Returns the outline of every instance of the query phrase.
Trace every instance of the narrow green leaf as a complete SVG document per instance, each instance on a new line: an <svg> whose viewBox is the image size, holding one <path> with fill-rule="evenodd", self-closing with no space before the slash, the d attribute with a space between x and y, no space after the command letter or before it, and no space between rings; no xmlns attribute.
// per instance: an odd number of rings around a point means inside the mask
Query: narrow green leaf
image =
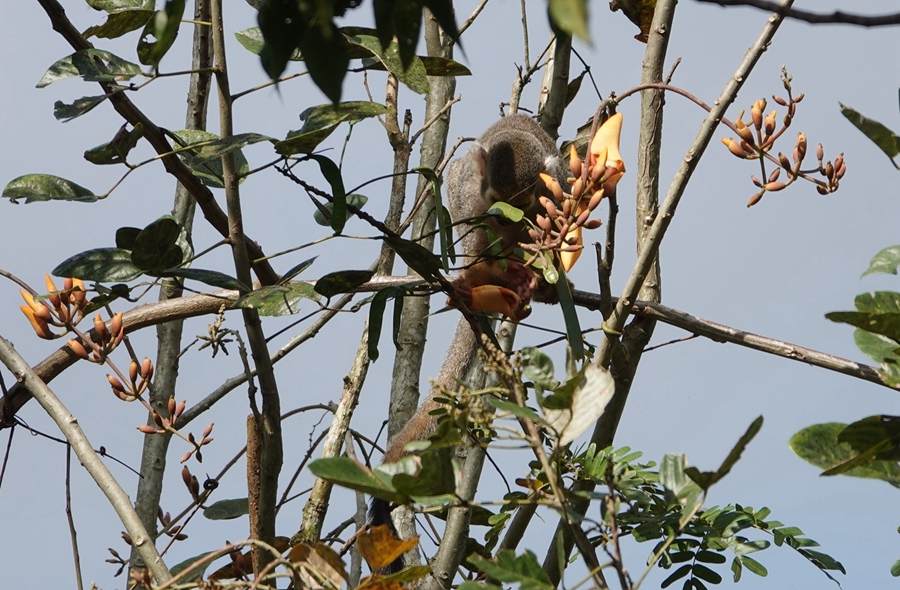
<svg viewBox="0 0 900 590"><path fill-rule="evenodd" d="M680 567L671 574L661 583L660 588L666 588L678 580L685 577L690 573L692 569L691 565L687 564Z"/></svg>
<svg viewBox="0 0 900 590"><path fill-rule="evenodd" d="M196 162L204 162L219 159L226 154L234 152L245 146L264 141L276 141L272 138L258 133L244 133L231 136L227 138L218 138L200 147L193 152Z"/></svg>
<svg viewBox="0 0 900 590"><path fill-rule="evenodd" d="M383 316L388 298L395 297L404 290L397 288L389 288L379 291L372 299L370 305L367 339L368 356L373 362L377 360L379 356L378 345L380 339L383 323Z"/></svg>
<svg viewBox="0 0 900 590"><path fill-rule="evenodd" d="M358 287L369 281L374 275L374 271L364 270L348 270L330 273L320 278L315 285L315 291L328 299L336 294L352 292Z"/></svg>
<svg viewBox="0 0 900 590"><path fill-rule="evenodd" d="M497 216L510 222L517 223L521 221L524 217L524 212L521 210L503 201L495 201L486 213L489 215Z"/></svg>
<svg viewBox="0 0 900 590"><path fill-rule="evenodd" d="M721 553L712 551L702 550L696 553L696 560L703 563L720 564L725 563L727 560L726 556Z"/></svg>
<svg viewBox="0 0 900 590"><path fill-rule="evenodd" d="M896 560L891 567L890 571L892 576L895 577L900 577L900 560Z"/></svg>
<svg viewBox="0 0 900 590"><path fill-rule="evenodd" d="M900 313L896 312L884 313L840 312L831 312L826 314L826 318L834 322L849 324L863 330L884 336L897 342L900 347Z"/></svg>
<svg viewBox="0 0 900 590"><path fill-rule="evenodd" d="M144 272L132 263L130 252L117 248L100 248L82 252L68 258L51 271L54 276L78 278L84 281L109 282L126 282L141 276Z"/></svg>
<svg viewBox="0 0 900 590"><path fill-rule="evenodd" d="M318 257L317 255L296 265L283 274L278 283L283 285L286 284L291 280L302 273L305 270L311 266Z"/></svg>
<svg viewBox="0 0 900 590"><path fill-rule="evenodd" d="M748 445L760 430L763 424L763 416L760 416L754 420L729 453L729 454L715 473L712 480L709 485L716 483L729 473L731 469L737 462Z"/></svg>
<svg viewBox="0 0 900 590"><path fill-rule="evenodd" d="M566 276L565 270L561 267L558 267L559 279L556 283L556 289L566 328L567 341L571 349L571 355L576 360L583 360L585 352L584 344L579 321L571 292L571 286Z"/></svg>
<svg viewBox="0 0 900 590"><path fill-rule="evenodd" d="M432 169L425 167L418 167L413 170L422 174L431 185L434 210L439 213L436 217L437 224L442 266L444 272L448 272L450 268L450 256L453 249L453 239L451 225L446 222L449 220L449 214L443 206L441 198L441 188L442 182ZM453 257L455 260L455 253Z"/></svg>
<svg viewBox="0 0 900 590"><path fill-rule="evenodd" d="M535 422L539 424L544 424L544 419L533 410L530 408L519 406L518 404L511 402L494 398L489 399L490 404L501 410L506 411L512 414Z"/></svg>
<svg viewBox="0 0 900 590"><path fill-rule="evenodd" d="M895 168L900 168L894 159L900 152L900 138L895 133L879 122L864 116L853 109L839 102L841 112L846 118L881 149L890 159Z"/></svg>
<svg viewBox="0 0 900 590"><path fill-rule="evenodd" d="M736 555L732 561L731 568L733 575L733 582L737 584L740 580L742 575L742 558Z"/></svg>
<svg viewBox="0 0 900 590"><path fill-rule="evenodd" d="M202 130L181 130L170 133L179 148L193 148L179 152L180 158L201 180L205 185L214 188L224 188L223 181L223 172L221 159L197 157L205 146L222 141L218 135ZM244 179L243 177L250 169L249 164L241 150L237 149L234 153L236 172L242 176L241 183Z"/></svg>
<svg viewBox="0 0 900 590"><path fill-rule="evenodd" d="M404 261L408 266L414 270L424 278L431 279L435 277L440 273L441 267L440 259L431 252L419 244L402 238L390 236L383 239Z"/></svg>
<svg viewBox="0 0 900 590"><path fill-rule="evenodd" d="M249 514L249 507L248 498L241 498L237 499L220 500L203 509L203 513L206 518L210 520L228 520L237 518L241 516Z"/></svg>
<svg viewBox="0 0 900 590"><path fill-rule="evenodd" d="M13 203L17 203L19 199L25 199L25 203L54 200L60 200L89 203L97 201L99 197L87 189L71 181L56 176L45 174L29 174L16 178L8 183L0 196L7 198Z"/></svg>
<svg viewBox="0 0 900 590"><path fill-rule="evenodd" d="M712 584L719 584L723 581L721 575L702 564L696 563L693 567L693 575Z"/></svg>
<svg viewBox="0 0 900 590"><path fill-rule="evenodd" d="M235 33L236 40L246 49L253 54L258 55L262 53L265 43L263 35L259 27L252 27ZM295 47L287 58L287 61L301 61L302 59L299 49Z"/></svg>
<svg viewBox="0 0 900 590"><path fill-rule="evenodd" d="M308 157L318 163L322 174L331 186L333 199L331 213L331 226L336 234L340 234L343 230L347 219L346 196L344 185L340 169L333 161L325 156L317 154L310 154Z"/></svg>
<svg viewBox="0 0 900 590"><path fill-rule="evenodd" d="M341 96L342 83L346 74L349 63L349 57L346 38L341 34L333 22L310 23L300 38L298 45L306 64L309 73L312 79L322 92L334 103L339 103Z"/></svg>
<svg viewBox="0 0 900 590"><path fill-rule="evenodd" d="M182 20L185 7L185 0L167 0L164 9L156 12L153 17L149 20L144 28L137 46L137 54L140 62L145 65L156 67L171 47L175 40Z"/></svg>
<svg viewBox="0 0 900 590"><path fill-rule="evenodd" d="M172 268L159 273L160 276L167 277L174 277L198 281L208 285L225 289L233 289L243 293L251 291L249 287L237 279L226 274L216 271L200 269Z"/></svg>
<svg viewBox="0 0 900 590"><path fill-rule="evenodd" d="M259 54L264 70L273 81L279 78L285 69L288 61L298 48L299 42L305 33L307 20L301 12L299 3L291 0L268 0L259 7L258 21L264 44Z"/></svg>

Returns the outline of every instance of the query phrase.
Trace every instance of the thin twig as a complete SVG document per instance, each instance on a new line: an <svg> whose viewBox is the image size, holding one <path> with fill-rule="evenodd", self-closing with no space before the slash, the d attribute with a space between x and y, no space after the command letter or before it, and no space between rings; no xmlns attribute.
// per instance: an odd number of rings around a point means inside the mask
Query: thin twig
<svg viewBox="0 0 900 590"><path fill-rule="evenodd" d="M76 578L76 582L78 590L83 590L83 583L77 537L77 533L72 513L71 496L71 445L67 444L66 449L65 497L66 501L65 510L71 539ZM10 437L12 436L12 431Z"/></svg>

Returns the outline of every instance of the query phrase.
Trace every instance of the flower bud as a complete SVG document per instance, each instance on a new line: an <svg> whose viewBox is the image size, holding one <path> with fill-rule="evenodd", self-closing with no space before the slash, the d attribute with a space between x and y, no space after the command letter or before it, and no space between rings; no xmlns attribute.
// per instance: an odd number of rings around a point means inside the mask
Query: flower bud
<svg viewBox="0 0 900 590"><path fill-rule="evenodd" d="M786 185L780 182L771 182L766 184L763 188L767 191L779 191L784 189Z"/></svg>
<svg viewBox="0 0 900 590"><path fill-rule="evenodd" d="M777 181L780 175L781 170L780 168L776 168L769 176L767 180L769 183Z"/></svg>
<svg viewBox="0 0 900 590"><path fill-rule="evenodd" d="M572 173L573 177L581 177L583 164L578 155L574 145L570 145L570 149L569 166Z"/></svg>
<svg viewBox="0 0 900 590"><path fill-rule="evenodd" d="M753 206L757 204L761 199L764 193L764 190L753 195L748 202L747 205L748 208Z"/></svg>
<svg viewBox="0 0 900 590"><path fill-rule="evenodd" d="M602 221L599 219L589 219L584 225L583 227L590 230L597 229L602 226Z"/></svg>
<svg viewBox="0 0 900 590"><path fill-rule="evenodd" d="M136 428L142 433L150 435L157 434L157 430L152 427L153 426L145 425L141 425Z"/></svg>
<svg viewBox="0 0 900 590"><path fill-rule="evenodd" d="M83 359L88 360L89 358L88 352L82 344L82 343L76 340L68 340L67 345L73 353Z"/></svg>
<svg viewBox="0 0 900 590"><path fill-rule="evenodd" d="M773 110L765 119L765 135L770 136L774 133L775 129L775 118L777 115L777 111Z"/></svg>
<svg viewBox="0 0 900 590"><path fill-rule="evenodd" d="M100 343L104 343L108 342L110 338L110 334L107 328L105 323L102 319L99 313L95 317L93 321L95 334Z"/></svg>
<svg viewBox="0 0 900 590"><path fill-rule="evenodd" d="M557 208L553 201L548 198L544 196L539 197L539 201L544 208L548 212L549 217L554 218L557 216Z"/></svg>
<svg viewBox="0 0 900 590"><path fill-rule="evenodd" d="M740 158L746 159L749 154L743 150L737 142L730 138L723 138L722 141L734 155Z"/></svg>

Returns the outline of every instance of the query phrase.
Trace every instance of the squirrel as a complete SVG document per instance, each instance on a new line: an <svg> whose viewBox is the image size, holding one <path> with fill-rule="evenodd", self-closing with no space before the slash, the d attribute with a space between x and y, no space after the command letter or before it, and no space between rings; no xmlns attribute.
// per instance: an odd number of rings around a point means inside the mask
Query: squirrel
<svg viewBox="0 0 900 590"><path fill-rule="evenodd" d="M511 256L519 241L529 241L526 223L501 222L493 218L477 221L490 226L495 231L506 258L506 269L495 259L483 258L490 245L487 232L483 228L468 225L463 220L481 216L497 202L502 201L521 209L532 222L542 209L538 201L539 196L554 198L540 177L541 173L550 174L565 187L568 170L552 138L528 115L512 114L502 118L487 129L463 156L450 164L447 174L447 195L450 214L456 225L466 265L452 284L461 301L468 307L472 300L472 289L484 285L497 285L515 291L527 306L538 288L538 276L520 260ZM435 384L452 390L463 377L477 354L477 343L470 325L463 318L458 324ZM435 431L438 418L430 413L440 405L434 401L436 389L432 389L428 396L400 432L390 441L383 458L384 462L396 462L407 454L406 445L412 441L425 439ZM386 524L392 527L389 502L373 498L370 512L370 524ZM399 559L385 569L384 573L396 572L403 567Z"/></svg>

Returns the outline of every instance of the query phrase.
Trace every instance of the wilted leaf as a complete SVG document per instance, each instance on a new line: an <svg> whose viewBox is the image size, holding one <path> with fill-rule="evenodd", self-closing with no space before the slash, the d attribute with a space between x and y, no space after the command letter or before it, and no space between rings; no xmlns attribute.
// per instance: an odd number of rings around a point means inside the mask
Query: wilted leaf
<svg viewBox="0 0 900 590"><path fill-rule="evenodd" d="M561 447L569 444L589 429L604 412L607 405L614 395L615 387L614 379L606 369L589 363L583 367L583 374L575 377L578 381L572 396L571 408L567 409L545 409L545 416L549 427L559 435L557 443Z"/></svg>
<svg viewBox="0 0 900 590"><path fill-rule="evenodd" d="M640 28L640 33L634 36L639 41L646 43L648 39L656 4L656 0L613 0L610 4L610 10L613 11L621 10L629 20Z"/></svg>
<svg viewBox="0 0 900 590"><path fill-rule="evenodd" d="M84 152L84 158L93 164L100 165L126 163L128 153L132 150L143 135L143 127L142 123L138 123L131 131L127 130L127 124L123 124L110 142L101 145Z"/></svg>
<svg viewBox="0 0 900 590"><path fill-rule="evenodd" d="M365 533L357 537L357 547L369 566L373 571L385 567L416 546L418 542L418 537L413 537L405 541L398 539L388 525L378 525L371 528Z"/></svg>
<svg viewBox="0 0 900 590"><path fill-rule="evenodd" d="M68 122L89 112L108 98L106 94L105 95L91 96L82 97L70 104L63 103L61 100L54 103L54 117L63 122Z"/></svg>

